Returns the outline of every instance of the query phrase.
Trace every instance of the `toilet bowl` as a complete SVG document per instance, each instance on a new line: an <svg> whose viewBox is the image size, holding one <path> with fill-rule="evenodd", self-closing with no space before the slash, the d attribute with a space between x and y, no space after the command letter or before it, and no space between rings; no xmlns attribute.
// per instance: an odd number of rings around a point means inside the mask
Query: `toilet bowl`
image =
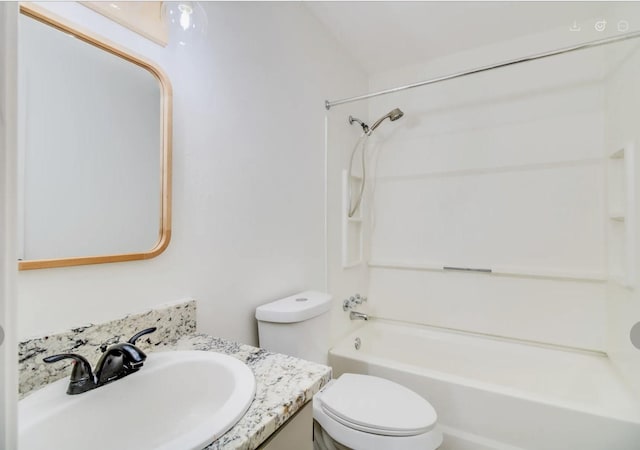
<svg viewBox="0 0 640 450"><path fill-rule="evenodd" d="M314 447L318 450L435 450L442 444L442 434L436 426L437 414L429 402L414 392L394 382L373 376L356 374L344 374L337 379L330 381L313 399L314 433ZM306 291L258 307L256 311L260 345L268 350L326 364L329 347L329 313L332 297L326 293Z"/></svg>
<svg viewBox="0 0 640 450"><path fill-rule="evenodd" d="M359 450L436 450L443 442L442 432L436 428L437 416L433 407L423 398L414 392L392 381L368 375L350 374L343 374L340 378L333 380L313 397L313 418L321 427L315 427L314 446L316 450L350 449Z"/></svg>

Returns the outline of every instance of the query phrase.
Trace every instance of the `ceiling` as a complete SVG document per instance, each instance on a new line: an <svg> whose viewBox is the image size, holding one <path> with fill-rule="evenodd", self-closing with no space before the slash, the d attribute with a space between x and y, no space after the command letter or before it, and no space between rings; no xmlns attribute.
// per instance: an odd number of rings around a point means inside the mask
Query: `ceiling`
<svg viewBox="0 0 640 450"><path fill-rule="evenodd" d="M563 26L569 27L574 21L582 21L602 15L612 2L552 2L425 1L337 1L333 2L304 2L307 7L354 57L369 75L378 73L402 66L418 63L446 55Z"/></svg>

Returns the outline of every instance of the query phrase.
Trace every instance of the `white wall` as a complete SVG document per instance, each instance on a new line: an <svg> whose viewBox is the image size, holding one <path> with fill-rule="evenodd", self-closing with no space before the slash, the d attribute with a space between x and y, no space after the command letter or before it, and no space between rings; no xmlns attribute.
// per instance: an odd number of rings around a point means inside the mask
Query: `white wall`
<svg viewBox="0 0 640 450"><path fill-rule="evenodd" d="M603 49L596 49L519 65L370 100L371 121L397 106L406 112L400 121L381 126L376 134L377 149L369 296L374 314L380 317L593 350L605 351L605 327L607 260L604 131ZM370 87L373 91L568 45L577 38L565 29L482 48L373 76ZM450 266L493 269L501 275L442 271L442 266ZM589 39L588 32L578 39Z"/></svg>
<svg viewBox="0 0 640 450"><path fill-rule="evenodd" d="M157 258L148 261L21 272L19 276L19 330L21 338L88 322L103 320L184 297L197 298L199 330L249 343L257 343L254 309L259 304L306 289L325 289L324 171L324 101L328 93L345 95L361 88L363 74L303 6L296 3L215 3L203 3L209 18L207 42L180 50L161 48L121 28L79 5L46 5L159 63L169 74L174 90L173 238L167 250Z"/></svg>
<svg viewBox="0 0 640 450"><path fill-rule="evenodd" d="M16 306L15 301L16 259L16 169L17 95L17 3L2 3L0 7L0 195L2 199L0 211L0 293L0 327L3 331L4 339L0 339L0 448L7 449L17 448L17 380Z"/></svg>

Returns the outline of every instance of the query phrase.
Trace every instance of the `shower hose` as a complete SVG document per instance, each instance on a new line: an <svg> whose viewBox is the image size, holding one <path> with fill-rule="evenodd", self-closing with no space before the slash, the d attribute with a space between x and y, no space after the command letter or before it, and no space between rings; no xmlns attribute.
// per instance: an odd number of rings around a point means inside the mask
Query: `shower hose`
<svg viewBox="0 0 640 450"><path fill-rule="evenodd" d="M369 137L367 133L362 133L362 134L356 143L351 154L348 173L348 186L349 206L348 217L350 218L354 215L361 203L364 192L366 178L365 161L366 140ZM352 187L352 174L354 158L357 150L362 144L361 157L361 165L362 177L359 192L355 204L353 200Z"/></svg>

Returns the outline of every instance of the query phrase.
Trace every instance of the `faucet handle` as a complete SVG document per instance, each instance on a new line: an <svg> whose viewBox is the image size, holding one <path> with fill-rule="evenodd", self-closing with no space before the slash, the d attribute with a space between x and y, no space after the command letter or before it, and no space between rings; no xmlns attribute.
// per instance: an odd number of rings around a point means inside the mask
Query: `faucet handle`
<svg viewBox="0 0 640 450"><path fill-rule="evenodd" d="M74 360L74 366L71 374L69 386L67 390L67 393L72 395L81 393L94 388L97 386L96 379L89 362L85 358L80 355L69 353L64 353L46 357L42 359L46 363L54 363L66 359L70 359Z"/></svg>
<svg viewBox="0 0 640 450"><path fill-rule="evenodd" d="M355 305L359 305L367 301L367 297L361 295L357 293L355 295L351 296L347 299L343 300L343 310L346 311L353 308Z"/></svg>
<svg viewBox="0 0 640 450"><path fill-rule="evenodd" d="M152 327L143 330L137 333L128 340L128 343L135 345L135 342L141 337L148 334L155 332L157 329L156 327Z"/></svg>
<svg viewBox="0 0 640 450"><path fill-rule="evenodd" d="M350 298L353 299L353 303L360 305L361 304L367 301L367 297L359 295L358 293L353 297Z"/></svg>

